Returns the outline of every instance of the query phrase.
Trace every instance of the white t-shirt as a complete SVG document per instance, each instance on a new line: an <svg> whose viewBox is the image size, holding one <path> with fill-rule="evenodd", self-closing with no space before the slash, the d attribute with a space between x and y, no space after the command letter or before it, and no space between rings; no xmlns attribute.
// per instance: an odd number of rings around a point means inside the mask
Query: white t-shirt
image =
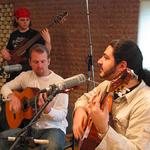
<svg viewBox="0 0 150 150"><path fill-rule="evenodd" d="M49 87L49 85L55 84L56 82L63 81L63 78L56 74L52 71L50 72L52 73L47 76L41 77L36 76L36 74L32 71L26 71L28 72L23 72L13 80L4 84L2 88L1 87L1 92L6 101L7 100L7 96L11 93L12 93L12 90L18 90L27 88L27 87L43 89ZM51 111L47 114L42 113L41 117L39 118L37 124L36 122L36 127L34 124L34 127L43 129L46 128L57 128L61 129L65 134L66 132L66 128L68 125L66 118L67 114L68 106L68 94L62 93L60 93L56 95L50 103L52 104L52 106Z"/></svg>

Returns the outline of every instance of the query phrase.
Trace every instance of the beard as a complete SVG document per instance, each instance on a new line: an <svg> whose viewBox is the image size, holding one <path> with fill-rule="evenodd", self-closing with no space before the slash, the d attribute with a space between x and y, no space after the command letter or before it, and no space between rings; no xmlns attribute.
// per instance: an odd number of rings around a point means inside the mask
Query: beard
<svg viewBox="0 0 150 150"><path fill-rule="evenodd" d="M112 67L107 70L105 70L101 67L100 73L100 77L106 80L110 80L110 81L114 79L117 75L118 73L116 71L116 66L114 66Z"/></svg>

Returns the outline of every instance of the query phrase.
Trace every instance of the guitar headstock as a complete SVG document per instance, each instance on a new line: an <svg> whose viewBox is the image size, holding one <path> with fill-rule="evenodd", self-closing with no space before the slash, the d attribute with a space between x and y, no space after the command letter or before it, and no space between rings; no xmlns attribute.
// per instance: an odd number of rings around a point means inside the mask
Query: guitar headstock
<svg viewBox="0 0 150 150"><path fill-rule="evenodd" d="M54 23L57 23L55 24L59 23L63 23L66 19L67 15L68 17L68 12L66 11L60 14L55 16L54 19Z"/></svg>
<svg viewBox="0 0 150 150"><path fill-rule="evenodd" d="M132 74L130 70L128 69L127 69L123 71L118 77L111 81L111 85L109 91L110 92L112 92L118 89L123 89L124 86L127 85L132 76Z"/></svg>

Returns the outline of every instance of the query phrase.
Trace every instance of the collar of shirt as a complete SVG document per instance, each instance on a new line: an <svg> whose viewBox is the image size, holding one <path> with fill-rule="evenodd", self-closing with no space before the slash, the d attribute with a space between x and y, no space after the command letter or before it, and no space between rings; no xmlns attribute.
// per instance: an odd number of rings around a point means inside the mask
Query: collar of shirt
<svg viewBox="0 0 150 150"><path fill-rule="evenodd" d="M137 91L146 85L144 81L142 81L137 87L128 93L115 99L113 99L115 100L113 101L118 103L124 100L126 100L128 104L129 103L131 102L131 101L137 93Z"/></svg>

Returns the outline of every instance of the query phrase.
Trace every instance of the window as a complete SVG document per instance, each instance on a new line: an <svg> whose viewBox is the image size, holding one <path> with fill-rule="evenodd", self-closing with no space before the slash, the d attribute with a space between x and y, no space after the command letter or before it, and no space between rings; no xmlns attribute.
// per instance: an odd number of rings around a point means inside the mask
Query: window
<svg viewBox="0 0 150 150"><path fill-rule="evenodd" d="M143 56L144 60L143 58L143 67L147 69L150 69L150 0L141 0L140 3L139 21L138 28L138 44L142 52Z"/></svg>

